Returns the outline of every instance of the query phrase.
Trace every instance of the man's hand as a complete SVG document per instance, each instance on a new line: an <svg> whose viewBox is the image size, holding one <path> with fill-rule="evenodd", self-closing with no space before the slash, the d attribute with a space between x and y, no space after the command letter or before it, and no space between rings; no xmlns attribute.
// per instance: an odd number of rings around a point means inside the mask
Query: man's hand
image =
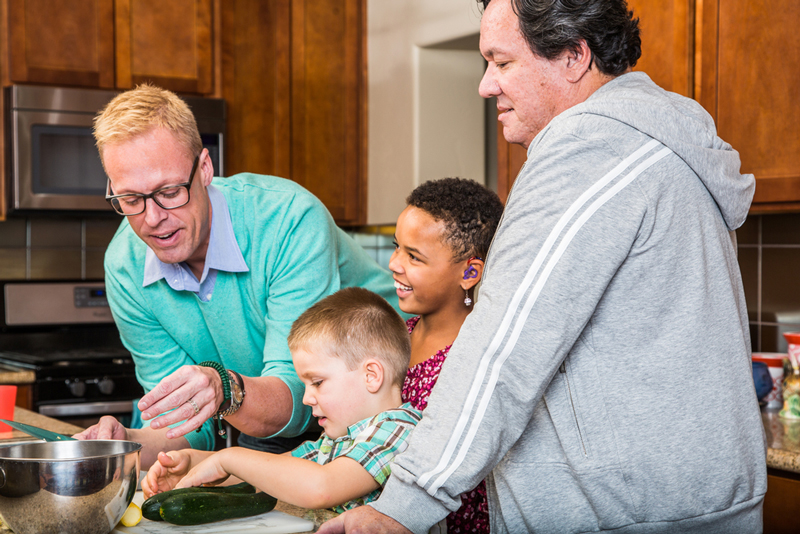
<svg viewBox="0 0 800 534"><path fill-rule="evenodd" d="M153 429L165 428L171 424L186 420L182 424L165 432L168 439L180 437L200 427L204 422L215 414L224 399L219 373L212 368L197 366L183 366L174 373L162 379L156 387L140 399L138 407L142 412L143 420L153 419L150 425Z"/></svg>
<svg viewBox="0 0 800 534"><path fill-rule="evenodd" d="M361 506L343 513L339 516L324 523L317 532L319 534L342 534L346 533L353 534L368 533L373 534L411 534L411 532L402 525L393 519L380 513L370 506Z"/></svg>
<svg viewBox="0 0 800 534"><path fill-rule="evenodd" d="M79 440L109 439L116 440L128 440L128 430L112 416L103 416L96 424L72 436Z"/></svg>
<svg viewBox="0 0 800 534"><path fill-rule="evenodd" d="M158 455L158 460L154 463L141 483L142 489L146 499L155 494L173 489L188 471L191 467L191 458L188 452L184 451L171 451L167 453L161 452Z"/></svg>

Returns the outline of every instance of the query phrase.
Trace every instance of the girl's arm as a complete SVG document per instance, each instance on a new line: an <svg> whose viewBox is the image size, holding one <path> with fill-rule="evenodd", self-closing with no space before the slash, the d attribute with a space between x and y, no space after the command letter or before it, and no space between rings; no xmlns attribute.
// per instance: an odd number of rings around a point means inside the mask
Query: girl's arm
<svg viewBox="0 0 800 534"><path fill-rule="evenodd" d="M347 457L340 457L325 465L286 454L279 455L235 447L217 452L192 468L176 487L189 487L211 482L216 483L233 475L286 503L309 509L329 508L367 495L381 486L359 462Z"/></svg>

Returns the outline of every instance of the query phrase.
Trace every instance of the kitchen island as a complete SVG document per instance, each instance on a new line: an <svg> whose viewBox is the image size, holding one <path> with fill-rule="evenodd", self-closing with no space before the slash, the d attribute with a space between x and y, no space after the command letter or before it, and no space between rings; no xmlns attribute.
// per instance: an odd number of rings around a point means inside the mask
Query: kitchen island
<svg viewBox="0 0 800 534"><path fill-rule="evenodd" d="M764 506L765 533L776 532L796 532L797 525L794 513L800 506L800 421L790 421L780 418L777 411L764 410L761 415L767 438L767 465L769 472L769 490ZM68 435L79 432L83 428L17 407L15 411L15 421L40 427L52 431ZM276 509L285 513L313 521L317 527L326 520L336 516L334 512L326 510L309 510L279 502ZM10 433L0 433L0 445L17 441L25 441L34 439L18 430ZM783 525L790 529L786 530Z"/></svg>
<svg viewBox="0 0 800 534"><path fill-rule="evenodd" d="M27 410L19 406L15 408L14 421L34 426L70 436L84 429L81 427ZM312 521L315 525L315 529L324 522L338 514L328 510L309 510L290 505L282 502L278 502L276 510ZM17 442L31 441L36 439L20 431L14 430L0 433L0 446ZM0 533L9 531L0 526Z"/></svg>

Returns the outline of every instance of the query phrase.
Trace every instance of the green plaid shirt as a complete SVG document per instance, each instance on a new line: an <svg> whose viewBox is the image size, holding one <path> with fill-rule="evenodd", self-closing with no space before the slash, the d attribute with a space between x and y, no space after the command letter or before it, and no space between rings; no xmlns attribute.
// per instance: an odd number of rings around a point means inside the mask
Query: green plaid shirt
<svg viewBox="0 0 800 534"><path fill-rule="evenodd" d="M333 507L339 513L376 500L379 496L391 472L391 464L395 456L407 449L407 440L412 430L422 417L422 413L412 407L408 402L400 407L382 412L373 417L365 419L348 427L346 435L332 440L323 433L320 439L314 442L306 441L291 452L291 456L307 459L324 465L341 456L346 456L360 463L375 480L379 483L380 487L364 497Z"/></svg>

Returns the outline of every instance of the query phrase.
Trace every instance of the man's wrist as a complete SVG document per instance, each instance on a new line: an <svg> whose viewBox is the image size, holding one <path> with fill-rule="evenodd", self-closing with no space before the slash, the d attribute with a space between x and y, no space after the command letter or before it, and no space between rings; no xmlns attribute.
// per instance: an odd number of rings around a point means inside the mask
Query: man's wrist
<svg viewBox="0 0 800 534"><path fill-rule="evenodd" d="M223 401L220 405L224 404L231 399L230 379L227 371L219 362L209 361L204 361L198 365L204 367L209 367L217 371L221 381L223 396ZM226 432L221 421L223 416L218 410L212 418L216 419L218 428L218 434L222 437L226 437ZM198 432L201 430L198 427Z"/></svg>
<svg viewBox="0 0 800 534"><path fill-rule="evenodd" d="M218 413L220 417L229 417L238 411L244 402L245 396L244 382L242 377L235 371L228 369L230 388L230 401L225 409L221 407Z"/></svg>

